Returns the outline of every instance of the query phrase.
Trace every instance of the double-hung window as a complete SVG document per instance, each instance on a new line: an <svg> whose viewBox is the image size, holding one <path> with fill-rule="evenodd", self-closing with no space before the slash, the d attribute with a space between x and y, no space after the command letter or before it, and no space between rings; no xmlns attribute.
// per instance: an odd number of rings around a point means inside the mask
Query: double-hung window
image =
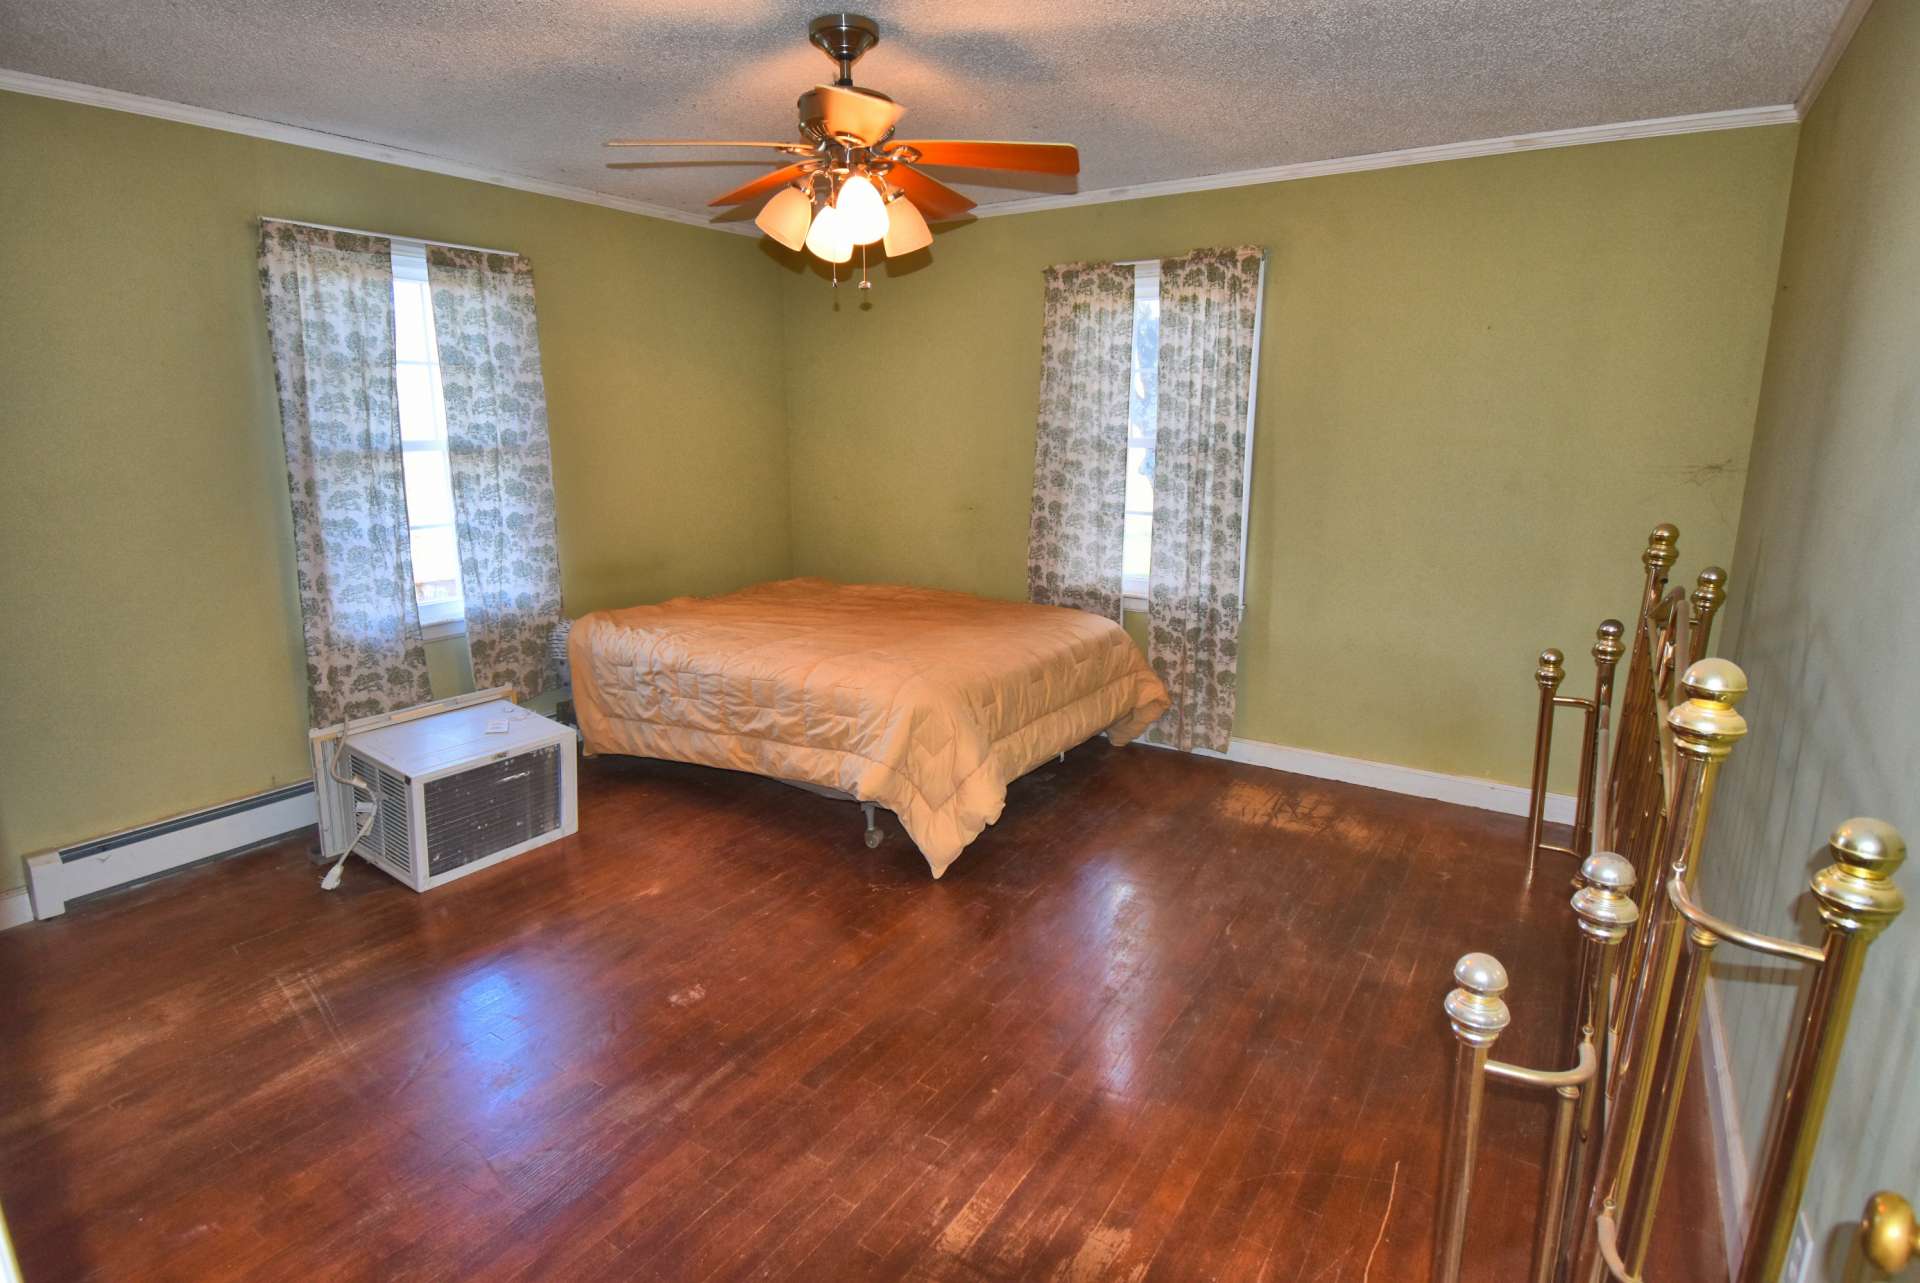
<svg viewBox="0 0 1920 1283"><path fill-rule="evenodd" d="M1159 340L1159 300L1160 266L1157 260L1136 264L1124 514L1122 590L1128 610L1145 611L1150 576Z"/></svg>
<svg viewBox="0 0 1920 1283"><path fill-rule="evenodd" d="M423 631L429 639L464 631L464 608L451 483L445 410L424 243L394 240L392 246L397 386L415 595Z"/></svg>

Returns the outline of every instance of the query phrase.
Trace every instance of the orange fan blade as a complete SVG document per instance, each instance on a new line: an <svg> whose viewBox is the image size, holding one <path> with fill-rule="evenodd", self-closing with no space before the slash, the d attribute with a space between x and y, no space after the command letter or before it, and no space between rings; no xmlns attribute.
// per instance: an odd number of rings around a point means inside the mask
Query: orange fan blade
<svg viewBox="0 0 1920 1283"><path fill-rule="evenodd" d="M929 221L938 222L958 217L974 207L975 202L940 181L922 173L903 163L896 163L885 174L886 180L905 194Z"/></svg>
<svg viewBox="0 0 1920 1283"><path fill-rule="evenodd" d="M872 146L884 139L904 113L905 108L876 92L835 86L817 86L799 99L798 105L801 122L815 124L830 137L855 139L860 146Z"/></svg>
<svg viewBox="0 0 1920 1283"><path fill-rule="evenodd" d="M891 147L908 147L917 152L919 164L1034 172L1061 175L1076 175L1080 169L1077 147L1065 144L956 140L895 142Z"/></svg>
<svg viewBox="0 0 1920 1283"><path fill-rule="evenodd" d="M718 206L743 203L787 184L802 176L812 167L810 162L802 162L785 166L767 173L710 201L710 206Z"/></svg>

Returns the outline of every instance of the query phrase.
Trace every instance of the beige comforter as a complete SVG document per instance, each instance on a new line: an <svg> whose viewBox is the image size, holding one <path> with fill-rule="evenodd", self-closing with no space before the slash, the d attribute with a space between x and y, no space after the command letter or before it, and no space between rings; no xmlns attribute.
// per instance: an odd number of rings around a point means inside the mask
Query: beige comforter
<svg viewBox="0 0 1920 1283"><path fill-rule="evenodd" d="M1001 815L1008 782L1104 729L1118 745L1138 735L1168 707L1167 692L1120 625L1086 612L930 590L798 579L754 586L736 593L588 614L574 625L569 643L577 717L589 751L663 758L745 771L837 789L894 811L938 878L972 839Z"/></svg>

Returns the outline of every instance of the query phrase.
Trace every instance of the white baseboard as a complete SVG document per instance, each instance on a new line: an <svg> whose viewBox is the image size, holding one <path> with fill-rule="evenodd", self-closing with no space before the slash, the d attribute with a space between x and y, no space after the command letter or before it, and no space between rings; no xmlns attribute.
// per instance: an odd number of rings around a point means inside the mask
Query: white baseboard
<svg viewBox="0 0 1920 1283"><path fill-rule="evenodd" d="M1731 1067L1717 982L1709 978L1705 992L1700 1050L1710 1126L1712 1132L1722 1232L1730 1278L1738 1275L1744 1239L1744 1222L1750 1170L1741 1130L1737 1095Z"/></svg>
<svg viewBox="0 0 1920 1283"><path fill-rule="evenodd" d="M1195 754L1304 775L1512 815L1528 814L1529 789L1470 776L1453 775L1235 737L1225 754L1197 748ZM1574 795L1551 793L1547 797L1546 820L1554 824L1571 824L1575 814ZM1144 739L1136 742L1163 748Z"/></svg>
<svg viewBox="0 0 1920 1283"><path fill-rule="evenodd" d="M303 783L28 858L26 862L32 918L44 920L62 914L71 901L267 841L316 823L316 805L312 785Z"/></svg>
<svg viewBox="0 0 1920 1283"><path fill-rule="evenodd" d="M4 892L0 892L0 931L34 921L30 898L25 886Z"/></svg>

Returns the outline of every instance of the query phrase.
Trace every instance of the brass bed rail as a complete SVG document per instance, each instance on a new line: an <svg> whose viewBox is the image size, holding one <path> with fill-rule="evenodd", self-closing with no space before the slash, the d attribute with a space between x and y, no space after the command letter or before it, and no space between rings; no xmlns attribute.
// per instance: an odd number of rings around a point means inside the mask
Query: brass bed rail
<svg viewBox="0 0 1920 1283"><path fill-rule="evenodd" d="M1906 856L1902 835L1883 821L1856 817L1835 828L1828 842L1829 863L1812 877L1808 888L1825 930L1818 946L1769 936L1718 917L1696 897L1699 861L1719 773L1748 727L1737 706L1748 691L1746 675L1730 661L1703 657L1713 617L1724 599L1725 573L1709 567L1690 595L1665 587L1677 534L1662 525L1645 552L1646 582L1611 763L1605 763L1609 661L1596 643L1596 697L1588 707L1580 807L1571 850L1538 843L1552 712L1561 706L1541 664L1542 701L1529 828L1529 864L1542 849L1578 853L1589 842L1571 903L1580 934L1569 1071L1531 1071L1489 1059L1489 1051L1508 1023L1505 968L1485 953L1462 957L1444 1005L1457 1045L1431 1272L1432 1283L1458 1283L1487 1078L1553 1090L1558 1096L1534 1233L1532 1283L1641 1283L1712 960L1723 945L1809 968L1811 978L1791 1040L1754 1187L1736 1283L1777 1283L1786 1255L1869 944L1898 916L1905 902L1891 877ZM1630 898L1636 882L1647 888L1644 914Z"/></svg>

